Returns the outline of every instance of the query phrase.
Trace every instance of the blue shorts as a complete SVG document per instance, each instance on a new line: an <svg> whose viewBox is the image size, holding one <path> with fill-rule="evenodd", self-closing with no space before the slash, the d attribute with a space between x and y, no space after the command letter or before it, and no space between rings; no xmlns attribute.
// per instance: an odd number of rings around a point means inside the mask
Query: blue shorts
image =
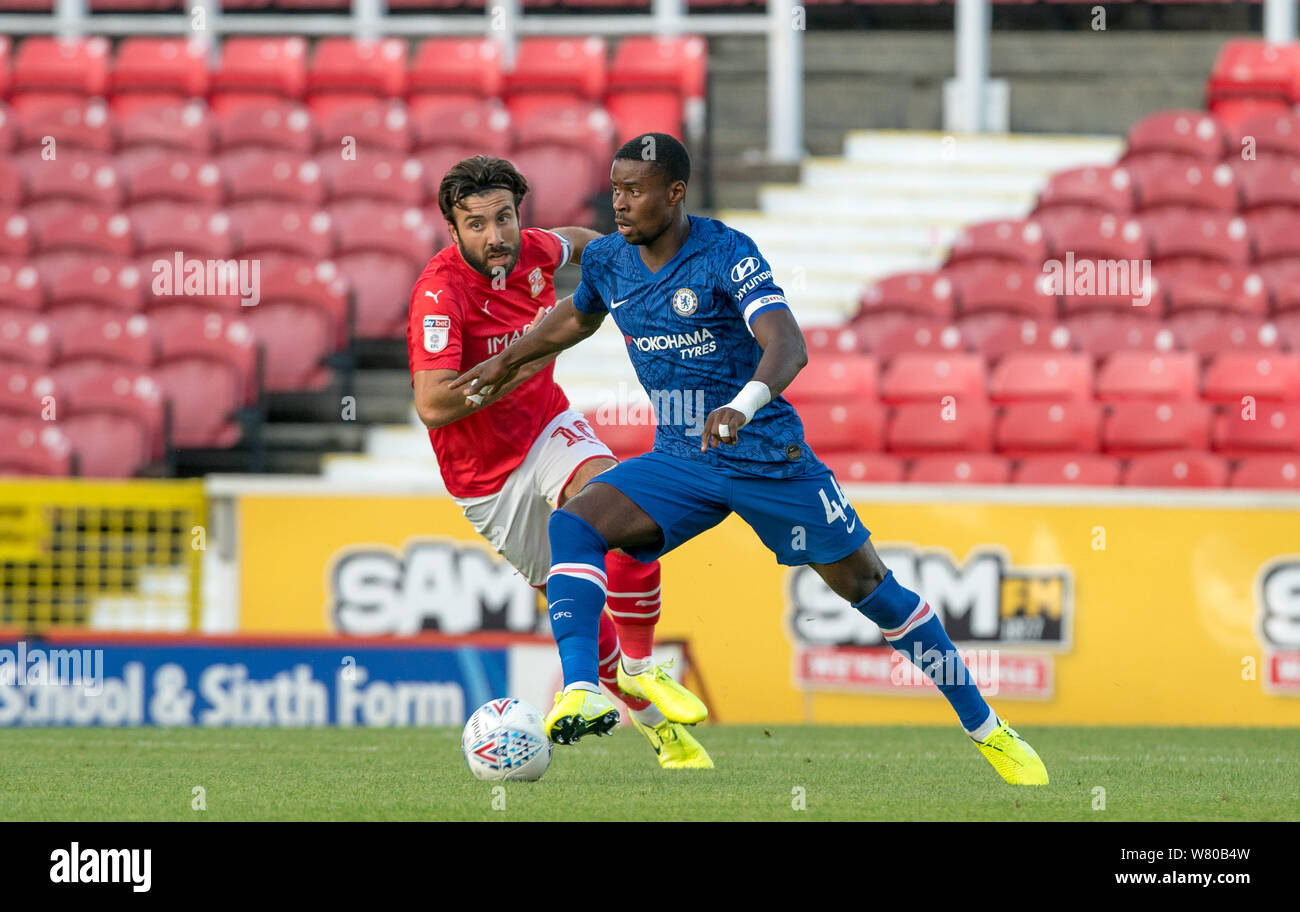
<svg viewBox="0 0 1300 912"><path fill-rule="evenodd" d="M738 477L658 452L650 452L621 463L589 482L610 484L626 495L656 522L663 534L663 545L623 549L637 560L647 564L723 521L733 510L743 518L783 565L796 566L810 563L831 564L857 551L870 535L841 491L831 471L824 467L812 474L788 478Z"/></svg>

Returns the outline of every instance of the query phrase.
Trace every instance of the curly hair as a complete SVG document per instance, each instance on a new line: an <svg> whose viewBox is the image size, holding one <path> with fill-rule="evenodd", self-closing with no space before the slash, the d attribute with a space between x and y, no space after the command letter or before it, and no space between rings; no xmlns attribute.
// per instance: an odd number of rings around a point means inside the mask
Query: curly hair
<svg viewBox="0 0 1300 912"><path fill-rule="evenodd" d="M530 188L527 181L510 161L484 154L479 154L463 160L451 167L442 178L438 194L439 207L445 219L455 226L454 209L458 207L464 198L493 189L505 189L512 193L516 211Z"/></svg>

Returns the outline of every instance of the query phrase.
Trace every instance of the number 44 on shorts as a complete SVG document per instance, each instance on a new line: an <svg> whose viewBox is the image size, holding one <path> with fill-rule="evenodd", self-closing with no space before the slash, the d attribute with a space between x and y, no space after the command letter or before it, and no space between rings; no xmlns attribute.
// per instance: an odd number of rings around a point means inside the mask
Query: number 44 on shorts
<svg viewBox="0 0 1300 912"><path fill-rule="evenodd" d="M829 498L825 489L819 489L819 495L825 511L827 525L837 520L848 521L844 509L850 507L850 502L836 481L833 478L831 483L835 499Z"/></svg>

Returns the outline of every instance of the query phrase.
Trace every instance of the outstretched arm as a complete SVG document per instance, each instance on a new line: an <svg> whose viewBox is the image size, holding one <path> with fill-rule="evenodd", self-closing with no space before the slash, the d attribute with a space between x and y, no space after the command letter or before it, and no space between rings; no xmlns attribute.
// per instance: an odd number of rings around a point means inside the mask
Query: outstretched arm
<svg viewBox="0 0 1300 912"><path fill-rule="evenodd" d="M740 428L751 420L755 411L782 393L807 363L806 345L801 331L791 311L783 306L761 314L753 319L752 328L755 338L763 352L752 379L730 403L711 412L702 434L701 452L721 443L734 444Z"/></svg>
<svg viewBox="0 0 1300 912"><path fill-rule="evenodd" d="M587 244L601 236L598 232L588 228L573 226L551 228L550 231L563 237L569 242L571 249L571 254L570 258L573 263L581 264L582 253Z"/></svg>
<svg viewBox="0 0 1300 912"><path fill-rule="evenodd" d="M537 360L554 356L593 334L604 320L605 312L586 314L574 307L572 295L560 301L534 329L493 357L456 377L448 386L448 390L459 391L470 402L475 402L470 397L487 396L513 382L518 372Z"/></svg>

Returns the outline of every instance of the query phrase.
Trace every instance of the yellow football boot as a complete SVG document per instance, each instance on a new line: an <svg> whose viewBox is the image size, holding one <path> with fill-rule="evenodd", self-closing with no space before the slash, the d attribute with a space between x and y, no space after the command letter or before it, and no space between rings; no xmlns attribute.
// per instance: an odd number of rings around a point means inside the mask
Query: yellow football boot
<svg viewBox="0 0 1300 912"><path fill-rule="evenodd" d="M669 721L690 725L703 721L708 715L707 707L691 692L668 675L665 669L671 666L672 662L661 664L636 675L627 674L620 660L617 669L617 682L620 689L629 695L651 701Z"/></svg>
<svg viewBox="0 0 1300 912"><path fill-rule="evenodd" d="M1015 785L1047 785L1049 781L1048 774L1042 761L1032 747L1016 732L1009 725L1005 719L999 719L999 726L982 742L975 742L979 750L1006 782Z"/></svg>
<svg viewBox="0 0 1300 912"><path fill-rule="evenodd" d="M654 727L643 725L634 718L633 722L636 727L649 741L656 754L660 766L665 769L712 769L714 765L708 753L698 741L693 737L684 725L666 719Z"/></svg>
<svg viewBox="0 0 1300 912"><path fill-rule="evenodd" d="M556 693L554 706L544 721L544 729L550 740L558 744L571 744L588 734L604 735L610 733L619 721L619 714L610 701L599 693L576 689L565 693Z"/></svg>

